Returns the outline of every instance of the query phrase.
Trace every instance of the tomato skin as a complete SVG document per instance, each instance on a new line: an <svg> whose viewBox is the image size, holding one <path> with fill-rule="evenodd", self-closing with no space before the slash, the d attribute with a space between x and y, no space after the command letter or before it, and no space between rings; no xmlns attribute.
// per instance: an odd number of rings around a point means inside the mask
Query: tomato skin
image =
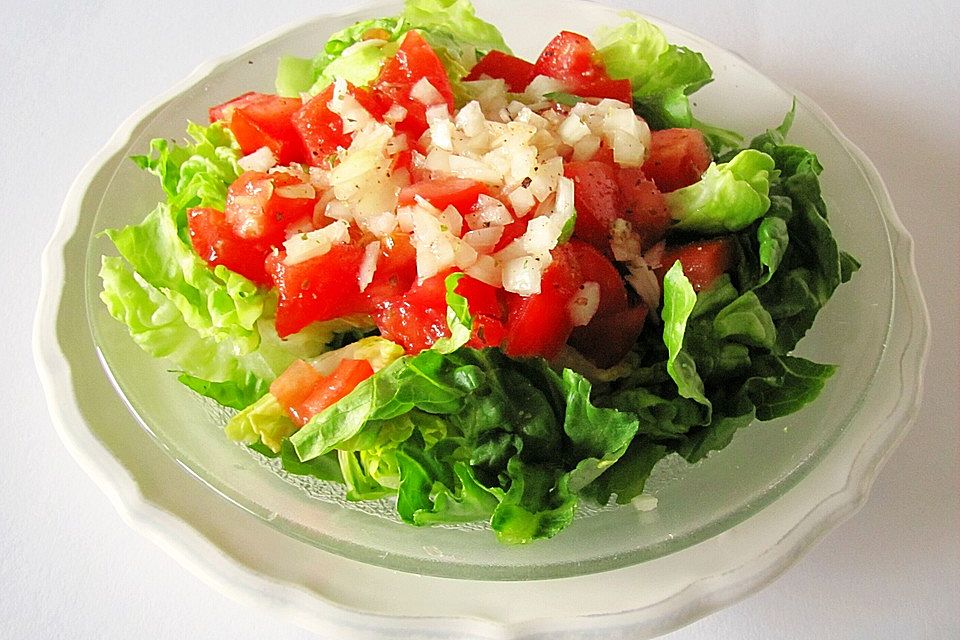
<svg viewBox="0 0 960 640"><path fill-rule="evenodd" d="M232 225L235 232L241 238L258 239L269 245L278 244L285 239L287 229L293 224L312 218L317 198L291 198L283 196L281 189L302 184L300 180L291 174L283 172L268 173L247 171L231 184L227 191L225 211L226 220Z"/></svg>
<svg viewBox="0 0 960 640"><path fill-rule="evenodd" d="M637 306L623 309L606 315L597 314L588 325L575 328L571 334L569 344L595 365L601 368L607 368L616 365L629 353L642 331L648 311L647 307L641 303Z"/></svg>
<svg viewBox="0 0 960 640"><path fill-rule="evenodd" d="M497 50L491 50L475 65L464 79L468 81L479 80L485 76L491 78L505 80L508 91L520 93L524 91L536 74L534 64L522 59Z"/></svg>
<svg viewBox="0 0 960 640"><path fill-rule="evenodd" d="M187 213L188 227L192 245L197 254L211 266L222 265L260 285L269 285L271 281L264 268L264 258L270 249L268 245L257 241L246 240L236 235L231 224L228 223L223 212L210 208L192 208Z"/></svg>
<svg viewBox="0 0 960 640"><path fill-rule="evenodd" d="M473 180L453 177L443 177L415 183L401 189L398 198L398 206L408 206L416 203L415 197L420 196L441 211L452 205L462 214L467 214L476 203L480 195L488 192L487 187L482 183Z"/></svg>
<svg viewBox="0 0 960 640"><path fill-rule="evenodd" d="M314 165L324 164L329 156L335 153L338 148L348 148L353 138L352 134L344 132L342 117L330 109L329 104L333 97L334 85L331 84L305 104L292 117L293 123L304 145L309 164ZM369 91L357 88L347 82L347 92L375 119L380 120L385 110L377 98Z"/></svg>
<svg viewBox="0 0 960 640"><path fill-rule="evenodd" d="M278 291L279 296L276 318L277 333L282 338L297 332L313 322L328 320L346 315L368 311L368 301L359 289L358 276L364 249L356 244L334 245L326 254L291 265L284 264L286 253L282 249L268 254L265 263L266 269Z"/></svg>
<svg viewBox="0 0 960 640"><path fill-rule="evenodd" d="M630 221L633 230L640 234L643 247L647 248L662 238L673 224L664 196L653 181L648 178L640 168L622 167L617 174L617 180L620 190L623 208L623 217Z"/></svg>
<svg viewBox="0 0 960 640"><path fill-rule="evenodd" d="M564 174L575 183L574 198L577 215L574 232L574 236L591 244L610 256L610 226L619 217L624 209L617 180L617 170L614 165L592 160L588 161L565 163Z"/></svg>
<svg viewBox="0 0 960 640"><path fill-rule="evenodd" d="M395 56L386 61L373 87L392 103L398 104L407 110L407 116L395 126L397 131L408 134L412 142L417 141L427 128L426 115L426 106L410 96L411 90L418 81L424 78L438 91L451 114L454 108L453 90L442 63L430 46L417 31L413 30L406 33Z"/></svg>
<svg viewBox="0 0 960 640"><path fill-rule="evenodd" d="M654 181L661 192L669 192L698 182L712 160L712 156L701 132L695 129L674 128L651 132L651 144L648 157L642 167L644 174Z"/></svg>
<svg viewBox="0 0 960 640"><path fill-rule="evenodd" d="M322 379L302 402L291 410L295 421L304 420L301 424L305 424L312 417L346 396L362 382L373 375L374 371L368 360L343 359L332 373Z"/></svg>
<svg viewBox="0 0 960 640"><path fill-rule="evenodd" d="M302 142L292 120L293 115L302 107L300 98L284 98L274 95L249 92L223 104L209 108L210 121L224 120L236 139L244 154L249 154L265 146L269 148L281 165L303 161L306 156Z"/></svg>
<svg viewBox="0 0 960 640"><path fill-rule="evenodd" d="M665 248L661 261L661 266L655 271L661 283L665 274L674 264L677 260L681 262L684 274L692 285L695 291L699 291L709 288L717 278L729 270L733 262L733 242L728 236L704 241L699 241L677 246Z"/></svg>

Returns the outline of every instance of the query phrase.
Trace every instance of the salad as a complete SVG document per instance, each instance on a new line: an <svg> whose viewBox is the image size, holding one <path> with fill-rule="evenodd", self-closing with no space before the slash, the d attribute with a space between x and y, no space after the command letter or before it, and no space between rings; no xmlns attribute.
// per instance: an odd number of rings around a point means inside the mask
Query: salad
<svg viewBox="0 0 960 640"><path fill-rule="evenodd" d="M363 21L331 36L314 59L282 58L274 93L250 92L209 108L209 124L188 123L189 140L179 145L159 138L134 162L159 178L166 197L140 224L104 231L120 254L102 257L102 301L146 352L173 364L183 385L237 412L224 427L227 437L279 461L287 472L344 484L348 500L393 499L400 519L415 526L486 521L501 542L518 544L551 537L571 523L579 502L650 505L643 484L659 460L675 454L693 464L728 444L740 427L793 413L815 398L835 369L790 354L836 288L860 267L833 239L819 185L820 165L811 150L785 142L794 116L751 140L695 119L688 96L713 79L701 54L667 42L660 29L636 15L590 38L564 30L533 61L514 56L495 27L477 17L467 0L408 0L400 16Z"/></svg>

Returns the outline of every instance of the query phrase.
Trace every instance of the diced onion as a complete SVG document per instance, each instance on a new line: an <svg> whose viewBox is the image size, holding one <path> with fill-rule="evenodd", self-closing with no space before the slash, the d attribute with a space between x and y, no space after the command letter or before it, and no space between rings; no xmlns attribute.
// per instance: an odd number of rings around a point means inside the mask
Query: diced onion
<svg viewBox="0 0 960 640"><path fill-rule="evenodd" d="M507 198L511 205L517 217L523 217L537 204L529 189L523 187L519 187L511 191Z"/></svg>
<svg viewBox="0 0 960 640"><path fill-rule="evenodd" d="M572 298L568 304L568 310L571 321L574 326L586 326L594 316L599 306L600 298L600 288L598 283L593 281L588 281L583 284L577 294Z"/></svg>
<svg viewBox="0 0 960 640"><path fill-rule="evenodd" d="M326 254L334 244L345 244L350 241L349 230L349 224L341 220L337 220L323 228L291 237L283 243L287 254L283 264L292 265Z"/></svg>
<svg viewBox="0 0 960 640"><path fill-rule="evenodd" d="M299 183L301 184L289 185L279 187L275 190L275 194L280 197L288 199L312 199L316 197L316 192L313 186L307 183Z"/></svg>
<svg viewBox="0 0 960 640"><path fill-rule="evenodd" d="M359 290L364 291L371 282L375 273L380 253L380 241L373 241L365 247L364 254L359 268L358 277Z"/></svg>
<svg viewBox="0 0 960 640"><path fill-rule="evenodd" d="M469 231L463 235L463 241L465 242L481 253L487 252L496 246L503 234L504 230L504 226L500 225L492 225L488 227L483 227Z"/></svg>
<svg viewBox="0 0 960 640"><path fill-rule="evenodd" d="M529 256L522 256L503 263L502 268L502 285L505 290L515 293L525 297L540 293L542 274L539 261Z"/></svg>
<svg viewBox="0 0 960 640"><path fill-rule="evenodd" d="M410 97L414 100L426 106L435 105L444 101L442 94L432 85L426 77L423 77L413 85L410 91Z"/></svg>
<svg viewBox="0 0 960 640"><path fill-rule="evenodd" d="M245 171L250 171L265 172L276 165L277 159L269 148L264 146L238 160L238 165Z"/></svg>

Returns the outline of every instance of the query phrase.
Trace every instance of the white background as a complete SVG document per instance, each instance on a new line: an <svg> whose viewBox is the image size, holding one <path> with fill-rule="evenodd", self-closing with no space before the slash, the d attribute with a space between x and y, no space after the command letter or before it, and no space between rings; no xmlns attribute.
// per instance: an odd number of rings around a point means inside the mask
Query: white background
<svg viewBox="0 0 960 640"><path fill-rule="evenodd" d="M112 507L59 442L45 408L30 349L30 332L40 279L39 257L73 177L129 114L209 58L233 52L267 31L325 9L349 6L339 2L153 2L13 3L4 1L0 28L0 216L0 390L0 443L0 638L230 638L234 640L308 638L312 635L262 609L241 605L217 593L123 523ZM920 418L884 468L864 509L829 535L784 576L763 591L668 636L672 640L719 638L960 638L960 510L958 506L958 295L960 236L960 48L956 34L960 13L953 2L888 3L823 1L781 4L770 2L707 3L673 0L615 3L660 17L739 53L767 75L812 97L880 168L902 220L917 242L917 264L933 322L933 337Z"/></svg>

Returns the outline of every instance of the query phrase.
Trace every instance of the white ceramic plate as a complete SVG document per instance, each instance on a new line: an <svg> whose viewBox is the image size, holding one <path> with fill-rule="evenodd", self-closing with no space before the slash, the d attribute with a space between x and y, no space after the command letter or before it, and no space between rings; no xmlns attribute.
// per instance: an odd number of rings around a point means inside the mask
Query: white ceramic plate
<svg viewBox="0 0 960 640"><path fill-rule="evenodd" d="M133 525L155 539L188 566L236 597L272 602L282 615L309 626L352 637L407 635L410 628L433 637L510 637L549 633L551 637L617 628L636 638L672 629L757 589L791 564L814 540L861 504L880 464L905 429L915 411L928 330L924 307L913 270L910 239L899 223L876 171L815 105L801 96L793 139L816 150L828 169L823 185L840 242L866 262L859 282L881 282L882 313L870 318L858 313L856 322L878 322L869 371L850 414L812 456L808 451L782 475L772 504L728 519L675 552L602 574L523 582L489 582L425 577L362 564L304 544L229 503L186 474L139 427L103 373L89 330L75 319L86 314L83 265L96 214L114 184L116 169L158 131L179 135L184 115L171 105L189 95L238 82L237 71L247 59L270 60L284 53L309 55L325 35L359 18L396 13L396 4L370 7L347 16L326 16L272 36L224 62L207 65L161 99L132 116L78 178L63 208L60 225L44 257L44 281L36 328L37 359L50 405L65 442ZM737 57L678 29L664 25L669 38L704 52L718 80L697 95L698 117L749 133L779 122L793 95L770 82ZM481 16L512 16L502 27L508 41L527 56L563 27L589 32L596 26L618 22L616 12L596 5L573 1L551 3L551 10L497 0L476 3ZM839 311L862 310L855 281L832 301L820 323L851 321ZM844 219L844 211L865 217L874 231L873 244L862 244L856 220ZM269 79L247 77L247 87L269 88ZM829 350L829 343L803 343L807 351ZM201 118L208 100L196 104L194 118ZM751 103L750 113L732 107ZM138 210L145 212L149 203L137 201Z"/></svg>

